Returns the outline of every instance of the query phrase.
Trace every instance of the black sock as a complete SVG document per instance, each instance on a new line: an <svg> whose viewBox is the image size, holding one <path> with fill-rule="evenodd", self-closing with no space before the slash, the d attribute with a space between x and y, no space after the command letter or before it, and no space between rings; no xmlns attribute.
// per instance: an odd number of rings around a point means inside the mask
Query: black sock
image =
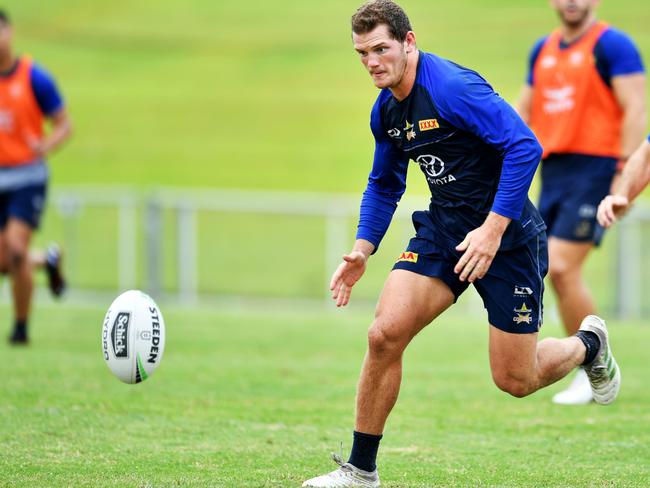
<svg viewBox="0 0 650 488"><path fill-rule="evenodd" d="M350 456L348 462L361 470L371 472L376 469L376 460L379 443L383 435L373 435L354 431L353 436L353 444Z"/></svg>
<svg viewBox="0 0 650 488"><path fill-rule="evenodd" d="M15 320L15 324L14 329L17 332L22 334L26 333L27 325L27 321L25 320Z"/></svg>
<svg viewBox="0 0 650 488"><path fill-rule="evenodd" d="M14 326L14 330L12 334L9 338L10 342L16 344L27 343L27 320L16 320Z"/></svg>
<svg viewBox="0 0 650 488"><path fill-rule="evenodd" d="M577 337L582 341L586 348L586 352L584 362L580 365L587 365L591 363L595 358L601 346L599 337L594 332L581 330L576 333L576 337Z"/></svg>

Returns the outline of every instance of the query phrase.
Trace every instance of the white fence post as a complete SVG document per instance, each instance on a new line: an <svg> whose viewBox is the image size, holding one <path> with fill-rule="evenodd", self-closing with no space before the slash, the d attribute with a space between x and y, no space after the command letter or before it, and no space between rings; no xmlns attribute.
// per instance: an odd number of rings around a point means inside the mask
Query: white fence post
<svg viewBox="0 0 650 488"><path fill-rule="evenodd" d="M616 291L617 295L616 312L619 319L637 319L641 317L641 307L642 303L641 292L641 272L640 268L641 258L640 226L639 222L624 218L618 224L617 269L618 273Z"/></svg>
<svg viewBox="0 0 650 488"><path fill-rule="evenodd" d="M119 290L127 290L135 288L136 284L136 256L137 252L136 248L137 236L136 214L135 201L131 198L124 197L120 200L118 219L118 275Z"/></svg>
<svg viewBox="0 0 650 488"><path fill-rule="evenodd" d="M147 202L145 216L145 232L147 270L147 292L155 297L160 295L163 288L163 224L162 207L157 197L153 196Z"/></svg>
<svg viewBox="0 0 650 488"><path fill-rule="evenodd" d="M178 291L181 301L190 304L196 302L197 298L198 261L197 250L197 233L196 212L191 203L187 201L181 201L177 207L177 253L176 260L178 283Z"/></svg>

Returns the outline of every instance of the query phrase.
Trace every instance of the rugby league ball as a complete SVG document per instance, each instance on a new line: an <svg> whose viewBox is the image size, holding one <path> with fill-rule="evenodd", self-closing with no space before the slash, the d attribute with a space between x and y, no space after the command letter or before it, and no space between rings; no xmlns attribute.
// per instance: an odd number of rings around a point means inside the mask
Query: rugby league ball
<svg viewBox="0 0 650 488"><path fill-rule="evenodd" d="M139 290L129 290L118 296L111 304L105 316L102 329L102 349L104 360L113 374L122 381L130 384L139 383L147 379L159 365L163 355L165 343L165 329L164 320L159 308L152 298Z"/></svg>

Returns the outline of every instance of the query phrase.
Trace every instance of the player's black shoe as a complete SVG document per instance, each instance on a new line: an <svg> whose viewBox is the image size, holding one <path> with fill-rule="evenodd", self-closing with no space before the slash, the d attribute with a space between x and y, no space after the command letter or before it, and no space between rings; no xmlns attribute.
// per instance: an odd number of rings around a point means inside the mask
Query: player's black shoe
<svg viewBox="0 0 650 488"><path fill-rule="evenodd" d="M49 289L54 297L58 298L62 296L66 288L66 283L62 273L62 253L58 245L54 244L50 244L47 249L45 270L47 272Z"/></svg>

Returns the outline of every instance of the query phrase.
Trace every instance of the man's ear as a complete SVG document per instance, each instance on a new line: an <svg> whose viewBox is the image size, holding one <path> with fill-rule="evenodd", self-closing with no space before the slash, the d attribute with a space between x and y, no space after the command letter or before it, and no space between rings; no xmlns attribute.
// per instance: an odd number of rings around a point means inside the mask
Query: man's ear
<svg viewBox="0 0 650 488"><path fill-rule="evenodd" d="M405 41L405 49L406 53L410 53L415 52L417 48L416 45L416 41L415 34L413 31L409 31L406 36Z"/></svg>

